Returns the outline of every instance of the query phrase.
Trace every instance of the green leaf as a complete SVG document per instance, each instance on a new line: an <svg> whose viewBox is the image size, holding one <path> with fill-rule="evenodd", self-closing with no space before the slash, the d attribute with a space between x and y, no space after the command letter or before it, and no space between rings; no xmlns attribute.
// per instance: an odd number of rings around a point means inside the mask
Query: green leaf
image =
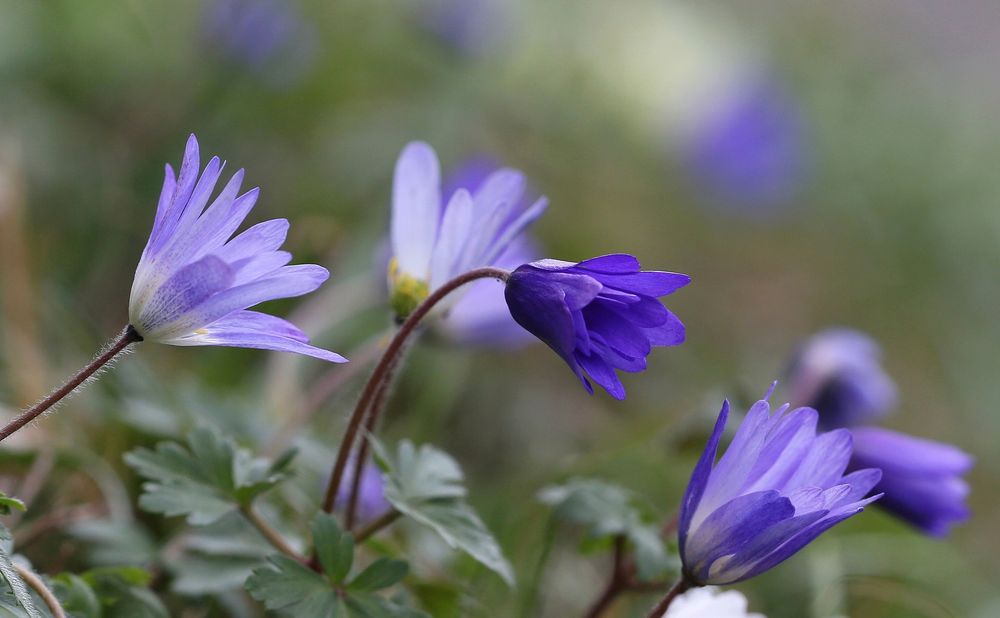
<svg viewBox="0 0 1000 618"><path fill-rule="evenodd" d="M353 562L354 543L353 536L349 533L342 531L334 516L321 512L314 519L311 526L316 554L326 573L333 583L340 583L347 577Z"/></svg>
<svg viewBox="0 0 1000 618"><path fill-rule="evenodd" d="M22 608L30 618L43 618L36 608L31 593L18 574L11 560L10 553L12 545L12 538L8 529L0 523L0 576L8 585L18 605Z"/></svg>
<svg viewBox="0 0 1000 618"><path fill-rule="evenodd" d="M409 565L403 561L384 558L379 558L365 569L350 582L347 587L350 590L361 592L371 592L391 587L403 579L409 571Z"/></svg>
<svg viewBox="0 0 1000 618"><path fill-rule="evenodd" d="M435 531L452 548L459 549L498 574L511 586L514 582L513 571L495 539L475 512L464 500L466 492L462 485L463 475L456 461L445 453L428 445L416 449L412 443L405 440L400 443L395 457L390 456L385 448L376 440L370 437L376 460L384 473L384 496L398 511Z"/></svg>
<svg viewBox="0 0 1000 618"><path fill-rule="evenodd" d="M343 615L353 618L429 618L428 614L418 610L413 609L376 595L354 596L346 598L346 608L348 613Z"/></svg>
<svg viewBox="0 0 1000 618"><path fill-rule="evenodd" d="M151 574L143 568L127 567L106 567L90 570L78 575L63 573L53 579L53 588L66 610L78 618L168 618L169 612L155 594L147 588L152 578Z"/></svg>
<svg viewBox="0 0 1000 618"><path fill-rule="evenodd" d="M17 498L7 496L4 492L0 491L0 515L10 515L12 510L17 510L22 512L26 511L26 506L23 501Z"/></svg>
<svg viewBox="0 0 1000 618"><path fill-rule="evenodd" d="M185 515L191 525L207 525L242 506L249 505L254 498L287 477L292 454L287 453L273 463L252 457L249 451L238 447L233 441L212 428L200 427L188 434L186 447L175 442L160 442L154 450L140 448L125 454L125 461L150 482L145 483L139 503L143 509L168 516Z"/></svg>
<svg viewBox="0 0 1000 618"><path fill-rule="evenodd" d="M561 519L586 526L590 538L599 539L621 535L626 537L633 548L639 578L648 581L679 569L679 559L668 552L656 525L647 521L638 505L634 494L623 488L593 479L572 479L563 485L546 487L538 493L539 500L553 506L555 515Z"/></svg>
<svg viewBox="0 0 1000 618"><path fill-rule="evenodd" d="M263 603L268 609L283 611L298 616L320 618L331 618L348 615L339 610L340 605L338 593L328 580L297 561L284 555L275 555L267 559L276 568L262 567L254 570L246 582L246 588L252 597Z"/></svg>

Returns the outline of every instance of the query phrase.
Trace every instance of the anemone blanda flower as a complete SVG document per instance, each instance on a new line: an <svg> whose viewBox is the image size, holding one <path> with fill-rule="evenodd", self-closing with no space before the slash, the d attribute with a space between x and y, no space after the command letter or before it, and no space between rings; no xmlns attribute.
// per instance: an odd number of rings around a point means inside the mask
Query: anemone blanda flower
<svg viewBox="0 0 1000 618"><path fill-rule="evenodd" d="M897 390L893 381L882 368L880 346L864 333L845 328L831 328L815 334L802 345L792 362L788 372L788 383L792 404L811 407L819 411L821 425L825 428L848 427L866 423L885 415L897 403Z"/></svg>
<svg viewBox="0 0 1000 618"><path fill-rule="evenodd" d="M464 187L455 191L444 205L442 200L439 162L433 149L424 142L412 142L403 149L395 168L390 236L393 256L389 269L390 302L398 317L405 317L432 291L459 274L476 268L493 265L509 246L546 208L547 201L543 196L525 208L522 203L527 181L521 172L506 168L493 171L474 191ZM461 295L454 294L438 308L445 310L456 303Z"/></svg>
<svg viewBox="0 0 1000 618"><path fill-rule="evenodd" d="M865 498L882 476L878 469L860 469L844 476L852 450L851 433L844 429L816 434L817 412L807 407L789 411L787 403L772 414L766 397L752 406L722 458L715 464L716 453L729 415L729 403L725 402L705 450L693 472L681 506L678 533L684 576L693 585L720 585L742 581L766 571L793 555L825 530L858 513L880 495Z"/></svg>
<svg viewBox="0 0 1000 618"><path fill-rule="evenodd" d="M675 598L661 618L766 618L762 613L748 613L748 603L746 597L736 590L728 590L720 593L716 587L702 587L689 590Z"/></svg>
<svg viewBox="0 0 1000 618"><path fill-rule="evenodd" d="M961 478L973 466L973 457L951 445L918 438L876 427L864 427L852 429L854 449L850 466L854 468L875 467L882 469L881 480L873 491L885 493L878 505L931 536L945 536L953 525L966 520L970 513L965 501L970 486Z"/></svg>
<svg viewBox="0 0 1000 618"><path fill-rule="evenodd" d="M684 325L658 299L688 284L691 277L673 272L642 271L637 258L626 254L615 254L590 259L576 264L554 260L542 260L523 265L513 271L505 287L505 296L511 315L523 327L551 347L571 368L590 393L594 392L587 375L615 398L624 400L625 390L615 371L638 372L645 370L647 357L654 346L678 346L685 338Z"/></svg>
<svg viewBox="0 0 1000 618"><path fill-rule="evenodd" d="M316 289L330 276L327 270L317 265L287 265L292 255L279 249L287 234L288 222L281 218L260 223L231 238L254 206L259 190L255 188L239 196L244 170L237 171L210 205L209 201L224 165L214 156L200 174L199 146L194 134L188 140L180 173L176 177L170 165L166 165L166 175L151 234L136 270L129 303L130 324L144 340L180 346L210 345L267 349L304 354L332 362L346 362L343 356L309 345L307 336L292 324L280 318L246 309L265 301L303 295Z"/></svg>

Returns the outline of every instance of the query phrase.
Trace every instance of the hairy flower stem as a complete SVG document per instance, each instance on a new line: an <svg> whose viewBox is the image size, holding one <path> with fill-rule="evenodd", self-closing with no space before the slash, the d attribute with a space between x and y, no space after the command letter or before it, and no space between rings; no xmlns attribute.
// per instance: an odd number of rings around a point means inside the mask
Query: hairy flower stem
<svg viewBox="0 0 1000 618"><path fill-rule="evenodd" d="M386 349L370 377L350 418L336 458L323 503L324 512L331 513L334 508L338 491L344 474L349 455L355 442L365 416L380 386L385 380L408 338L413 334L421 320L443 299L452 292L470 282L485 278L495 278L505 282L511 276L508 271L490 267L485 267L466 272L448 281L428 296L406 319Z"/></svg>
<svg viewBox="0 0 1000 618"><path fill-rule="evenodd" d="M696 586L687 576L682 574L682 576L659 602L650 612L646 618L661 618L675 598L690 589Z"/></svg>
<svg viewBox="0 0 1000 618"><path fill-rule="evenodd" d="M41 598L54 618L67 618L67 615L61 605L54 593L47 587L42 579L33 572L14 562L14 569L24 582L28 586Z"/></svg>
<svg viewBox="0 0 1000 618"><path fill-rule="evenodd" d="M5 425L0 431L0 441L5 439L70 395L88 379L132 344L141 342L143 339L130 324L110 346L63 385L47 397Z"/></svg>
<svg viewBox="0 0 1000 618"><path fill-rule="evenodd" d="M345 514L345 527L350 529L354 526L362 481L362 474L370 449L370 442L366 439L361 439L354 462L352 481ZM365 427L366 435L374 435L377 430L379 419L387 398L395 368L398 364L398 360L389 369L386 377L379 388L368 412Z"/></svg>

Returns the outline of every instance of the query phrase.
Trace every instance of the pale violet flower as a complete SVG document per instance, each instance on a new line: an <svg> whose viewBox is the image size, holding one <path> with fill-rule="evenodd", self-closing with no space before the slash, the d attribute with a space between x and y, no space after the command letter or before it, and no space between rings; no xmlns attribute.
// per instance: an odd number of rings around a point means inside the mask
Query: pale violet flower
<svg viewBox="0 0 1000 618"><path fill-rule="evenodd" d="M328 270L317 265L288 265L292 254L278 250L287 235L288 221L280 218L257 224L233 237L259 197L257 188L239 195L244 170L238 170L212 202L208 204L224 165L214 156L201 172L198 143L194 135L189 138L179 176L168 166L151 234L136 271L129 303L130 325L143 340L179 346L209 345L266 349L304 354L332 362L346 362L343 356L309 345L306 334L282 318L246 309L262 302L303 295L317 289L329 276Z"/></svg>
<svg viewBox="0 0 1000 618"><path fill-rule="evenodd" d="M546 208L547 201L543 196L524 209L522 202L527 180L521 172L507 168L495 170L476 189L461 188L453 192L446 205L442 199L440 166L434 150L425 142L412 142L405 147L395 165L390 236L393 257L389 267L390 302L398 317L405 317L430 293L455 276L476 268L493 265L510 245ZM446 309L460 298L456 295L441 309Z"/></svg>
<svg viewBox="0 0 1000 618"><path fill-rule="evenodd" d="M733 590L720 592L714 587L703 587L689 590L675 599L661 618L766 618L762 613L748 613L748 601L740 592Z"/></svg>

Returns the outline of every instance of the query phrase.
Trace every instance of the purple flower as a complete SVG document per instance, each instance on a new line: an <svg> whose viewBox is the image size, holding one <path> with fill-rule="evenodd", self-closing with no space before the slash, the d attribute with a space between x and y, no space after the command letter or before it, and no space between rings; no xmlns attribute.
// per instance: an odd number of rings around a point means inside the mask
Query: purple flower
<svg viewBox="0 0 1000 618"><path fill-rule="evenodd" d="M405 147L397 162L394 179L391 230L392 259L389 268L390 302L398 317L405 317L432 291L459 274L478 267L494 265L511 244L546 209L547 201L543 196L526 207L522 200L527 182L521 172L505 168L492 172L475 188L461 188L454 191L445 204L441 197L440 167L435 152L426 143L414 142ZM440 307L444 310L455 304L461 296L456 294Z"/></svg>
<svg viewBox="0 0 1000 618"><path fill-rule="evenodd" d="M293 2L286 0L210 0L205 13L204 25L206 42L216 47L227 57L252 71L264 74L278 85L288 84L301 77L312 63L315 53L315 33L304 20Z"/></svg>
<svg viewBox="0 0 1000 618"><path fill-rule="evenodd" d="M362 467L357 504L357 511L358 519L363 522L371 520L381 515L392 507L384 496L382 473L374 463L368 462ZM353 472L355 467L356 458L349 461L336 500L336 508L341 509L346 508L353 482Z"/></svg>
<svg viewBox="0 0 1000 618"><path fill-rule="evenodd" d="M970 489L961 476L970 470L973 464L971 456L953 446L874 427L852 429L854 448L851 468L876 467L882 469L882 478L874 490L885 493L879 505L891 513L932 536L945 536L952 525L966 520L970 513L964 501Z"/></svg>
<svg viewBox="0 0 1000 618"><path fill-rule="evenodd" d="M238 196L245 171L238 170L211 204L207 205L224 166L213 156L199 177L200 166L198 142L193 134L189 139L178 178L169 164L151 234L137 268L130 297L129 312L131 326L146 340L178 346L212 345L266 349L299 353L334 362L346 362L341 355L308 345L308 337L291 323L270 315L245 309L265 301L302 295L317 289L329 276L328 270L316 265L287 266L292 254L279 250L289 228L285 218L258 223L231 239L257 201L258 188Z"/></svg>
<svg viewBox="0 0 1000 618"><path fill-rule="evenodd" d="M807 407L789 411L787 403L771 414L768 400L770 392L750 409L722 458L714 465L718 446L729 415L729 402L725 402L705 450L693 472L681 506L679 525L679 547L685 576L691 583L721 585L744 580L766 571L793 555L825 530L859 512L879 496L865 497L881 478L879 469L863 469L844 475L852 450L851 433L843 429L816 434L817 412Z"/></svg>
<svg viewBox="0 0 1000 618"><path fill-rule="evenodd" d="M509 37L512 24L511 0L421 0L424 26L455 50L463 54L476 55L484 53L496 47Z"/></svg>
<svg viewBox="0 0 1000 618"><path fill-rule="evenodd" d="M805 173L806 155L801 114L796 102L776 80L771 77L756 75L739 79L695 127L689 146L688 160L695 177L716 202L731 209L740 208L748 214L764 214L789 202L802 182Z"/></svg>
<svg viewBox="0 0 1000 618"><path fill-rule="evenodd" d="M897 388L881 366L881 350L877 343L863 333L844 328L821 331L803 344L792 363L789 372L790 399L794 404L812 407L819 411L822 426L826 428L849 427L869 422L886 414L897 403Z"/></svg>
<svg viewBox="0 0 1000 618"><path fill-rule="evenodd" d="M594 258L575 264L554 260L543 260L520 266L511 275L505 289L505 296L511 315L523 327L551 347L575 372L589 392L594 393L585 373L617 399L625 399L625 389L614 371L639 372L646 369L646 359L653 346L678 345L684 341L684 327L678 318L656 299L689 284L690 278L686 275L668 272L641 271L637 258L625 253Z"/></svg>

